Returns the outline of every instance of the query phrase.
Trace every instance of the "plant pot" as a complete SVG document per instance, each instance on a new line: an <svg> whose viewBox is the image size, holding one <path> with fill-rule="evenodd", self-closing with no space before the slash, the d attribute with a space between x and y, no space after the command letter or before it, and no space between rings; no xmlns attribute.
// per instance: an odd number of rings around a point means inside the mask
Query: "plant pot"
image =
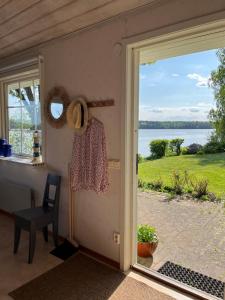
<svg viewBox="0 0 225 300"><path fill-rule="evenodd" d="M143 257L148 257L152 256L156 249L158 245L158 242L138 242L137 246L138 256Z"/></svg>

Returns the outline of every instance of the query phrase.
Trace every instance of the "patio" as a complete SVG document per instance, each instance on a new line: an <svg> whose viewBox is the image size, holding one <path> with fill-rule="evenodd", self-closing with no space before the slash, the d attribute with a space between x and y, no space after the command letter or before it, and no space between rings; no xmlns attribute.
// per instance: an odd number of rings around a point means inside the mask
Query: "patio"
<svg viewBox="0 0 225 300"><path fill-rule="evenodd" d="M167 260L172 262L222 281L225 281L225 208L222 204L207 202L198 202L193 200L181 199L176 199L168 201L167 195L162 193L154 192L142 192L138 191L138 224L148 224L156 228L159 238L159 244L154 254L153 259L138 258L138 262L157 271Z"/></svg>

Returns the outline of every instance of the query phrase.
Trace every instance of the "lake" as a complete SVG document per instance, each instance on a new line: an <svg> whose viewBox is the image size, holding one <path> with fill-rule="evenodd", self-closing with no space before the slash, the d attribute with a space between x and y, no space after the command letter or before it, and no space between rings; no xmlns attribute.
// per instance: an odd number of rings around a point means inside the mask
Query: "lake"
<svg viewBox="0 0 225 300"><path fill-rule="evenodd" d="M187 146L193 143L197 143L203 145L206 143L208 138L213 131L213 129L139 129L139 138L138 153L139 153L144 156L149 156L150 152L149 151L149 142L155 139L166 139L183 138L185 142L181 145L183 146Z"/></svg>

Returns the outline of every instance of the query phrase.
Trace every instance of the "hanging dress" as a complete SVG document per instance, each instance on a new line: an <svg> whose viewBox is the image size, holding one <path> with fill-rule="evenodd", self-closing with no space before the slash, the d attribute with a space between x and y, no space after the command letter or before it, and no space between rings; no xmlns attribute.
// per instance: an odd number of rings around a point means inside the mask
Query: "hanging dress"
<svg viewBox="0 0 225 300"><path fill-rule="evenodd" d="M78 191L82 189L87 190L93 190L98 194L106 192L109 186L108 175L108 168L105 137L104 128L103 124L95 118L91 118L91 119L85 132L81 135L74 135L71 166L71 186L74 191Z"/></svg>

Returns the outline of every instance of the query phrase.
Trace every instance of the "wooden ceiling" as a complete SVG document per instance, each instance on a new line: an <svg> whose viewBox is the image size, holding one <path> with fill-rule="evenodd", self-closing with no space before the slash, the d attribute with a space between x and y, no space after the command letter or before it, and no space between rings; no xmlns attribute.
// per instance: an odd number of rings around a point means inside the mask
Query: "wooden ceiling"
<svg viewBox="0 0 225 300"><path fill-rule="evenodd" d="M156 0L0 0L0 59L17 53L45 42L94 24L129 10L154 2Z"/></svg>

